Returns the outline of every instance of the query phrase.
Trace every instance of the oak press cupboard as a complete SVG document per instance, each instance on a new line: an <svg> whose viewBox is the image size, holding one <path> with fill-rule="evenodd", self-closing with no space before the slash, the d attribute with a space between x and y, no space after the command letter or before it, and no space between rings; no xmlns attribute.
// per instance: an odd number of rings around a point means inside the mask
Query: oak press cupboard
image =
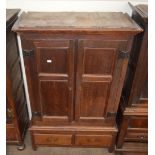
<svg viewBox="0 0 155 155"><path fill-rule="evenodd" d="M128 15L120 12L91 12L87 13L81 12L61 12L57 13L35 12L22 13L19 19L14 25L13 30L20 36L24 60L29 93L32 111L32 116L31 125L29 129L34 150L39 146L52 146L95 147L107 147L111 153L114 150L117 128L115 119L117 111L127 67L129 57L134 35L143 31Z"/></svg>

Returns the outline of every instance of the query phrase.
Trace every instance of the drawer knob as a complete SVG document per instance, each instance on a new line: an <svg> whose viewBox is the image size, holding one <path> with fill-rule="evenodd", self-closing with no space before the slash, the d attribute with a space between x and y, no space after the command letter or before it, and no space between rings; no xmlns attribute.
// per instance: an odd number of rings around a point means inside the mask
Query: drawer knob
<svg viewBox="0 0 155 155"><path fill-rule="evenodd" d="M48 63L52 63L52 60L51 59L47 59L46 62Z"/></svg>

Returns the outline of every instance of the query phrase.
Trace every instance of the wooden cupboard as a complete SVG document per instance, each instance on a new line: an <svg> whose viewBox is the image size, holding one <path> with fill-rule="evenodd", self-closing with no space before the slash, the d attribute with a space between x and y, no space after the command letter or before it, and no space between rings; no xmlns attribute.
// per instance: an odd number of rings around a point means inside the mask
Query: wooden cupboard
<svg viewBox="0 0 155 155"><path fill-rule="evenodd" d="M21 69L20 62L20 60L17 46L16 35L15 33L11 31L11 29L18 17L19 9L7 9L6 12L6 140L7 144L16 144L18 149L20 150L24 149L24 138L26 131L28 127L29 120L28 115L24 88Z"/></svg>
<svg viewBox="0 0 155 155"><path fill-rule="evenodd" d="M122 94L120 105L119 107L118 118L119 131L116 146L116 150L121 152L125 152L128 150L129 153L140 152L147 154L148 131L148 6L146 5L139 5L133 6L131 3L130 5L133 11L132 16L133 19L144 29L143 33L141 33L135 36L133 46L131 51L131 55L129 61L126 78ZM124 148L125 143L130 143L132 144ZM143 143L143 145L139 144Z"/></svg>
<svg viewBox="0 0 155 155"><path fill-rule="evenodd" d="M14 26L13 31L17 32L20 37L24 59L27 80L32 112L32 118L30 130L33 148L40 146L52 146L95 147L106 147L113 152L117 130L115 118L120 98L131 48L134 35L135 35L143 30L126 14L109 12L106 13L98 12L91 13L77 12L43 13L30 12L22 14Z"/></svg>

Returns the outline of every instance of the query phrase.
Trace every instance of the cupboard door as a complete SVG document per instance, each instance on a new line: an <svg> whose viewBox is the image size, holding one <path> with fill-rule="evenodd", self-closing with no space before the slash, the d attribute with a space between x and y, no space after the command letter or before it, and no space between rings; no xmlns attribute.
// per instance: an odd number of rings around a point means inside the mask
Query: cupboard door
<svg viewBox="0 0 155 155"><path fill-rule="evenodd" d="M76 106L75 110L76 116L76 120L80 122L95 123L102 124L106 118L112 113L112 114L116 112L119 100L126 67L128 60L126 54L127 56L127 40L78 40L78 57L77 64L76 87ZM121 52L125 53L124 54L124 58L122 57Z"/></svg>
<svg viewBox="0 0 155 155"><path fill-rule="evenodd" d="M25 62L27 71L27 75L31 102L32 102L32 111L36 112L36 114L41 114L43 119L48 119L53 120L56 122L62 122L60 121L67 122L72 120L73 114L73 107L72 109L73 103L73 80L74 70L73 72L74 64L74 59L73 40L38 40L34 40L23 43L23 49L25 53L31 51L31 57L25 57ZM27 49L27 47L32 47L32 50ZM33 97L33 94L36 95L37 98ZM33 67L33 71L32 68L30 68Z"/></svg>

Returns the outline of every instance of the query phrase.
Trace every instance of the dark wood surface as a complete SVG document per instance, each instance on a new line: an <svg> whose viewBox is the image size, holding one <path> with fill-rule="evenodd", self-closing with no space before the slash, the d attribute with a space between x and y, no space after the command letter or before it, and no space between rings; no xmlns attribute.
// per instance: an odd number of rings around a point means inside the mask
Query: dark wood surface
<svg viewBox="0 0 155 155"><path fill-rule="evenodd" d="M35 149L39 146L61 146L65 145L75 147L104 147L109 148L109 151L113 151L117 130L115 118L120 98L128 62L128 56L129 56L134 35L142 31L142 30L128 15L121 13L32 13L30 12L26 14L24 12L14 27L13 30L20 34L21 38L25 66L28 83L28 87L33 115L30 130L33 148ZM62 137L63 141L59 141Z"/></svg>
<svg viewBox="0 0 155 155"><path fill-rule="evenodd" d="M20 10L19 9L15 9L11 10L7 9L6 12L7 17L6 18L6 67L7 65L6 72L7 72L6 77L7 77L6 84L6 95L7 93L6 100L6 115L7 113L6 120L6 138L7 144L12 144L23 145L25 133L28 126L29 119L28 116L26 101L22 76L20 62L18 50L17 45L16 37L15 33L11 31L11 28L17 18L17 16Z"/></svg>
<svg viewBox="0 0 155 155"><path fill-rule="evenodd" d="M144 30L144 32L139 34L135 36L128 67L125 81L122 95L118 114L117 119L118 120L119 132L117 139L116 149L118 149L123 152L123 148L125 143L127 142L131 142L144 143L147 145L148 137L148 23L147 10L148 6L146 5L140 5L134 6L130 4L133 10L132 17ZM129 146L128 150L130 150L129 153L133 153L132 147L131 149ZM147 147L145 147L146 149L147 151Z"/></svg>
<svg viewBox="0 0 155 155"><path fill-rule="evenodd" d="M49 30L53 32L54 31L72 32L73 31L81 32L83 31L100 32L100 33L104 31L109 32L107 31L127 32L134 33L138 31L142 31L143 30L139 27L137 25L127 14L123 14L122 12L57 12L36 12L28 12L26 13L22 13L19 20L16 23L13 28L14 31L40 31Z"/></svg>

